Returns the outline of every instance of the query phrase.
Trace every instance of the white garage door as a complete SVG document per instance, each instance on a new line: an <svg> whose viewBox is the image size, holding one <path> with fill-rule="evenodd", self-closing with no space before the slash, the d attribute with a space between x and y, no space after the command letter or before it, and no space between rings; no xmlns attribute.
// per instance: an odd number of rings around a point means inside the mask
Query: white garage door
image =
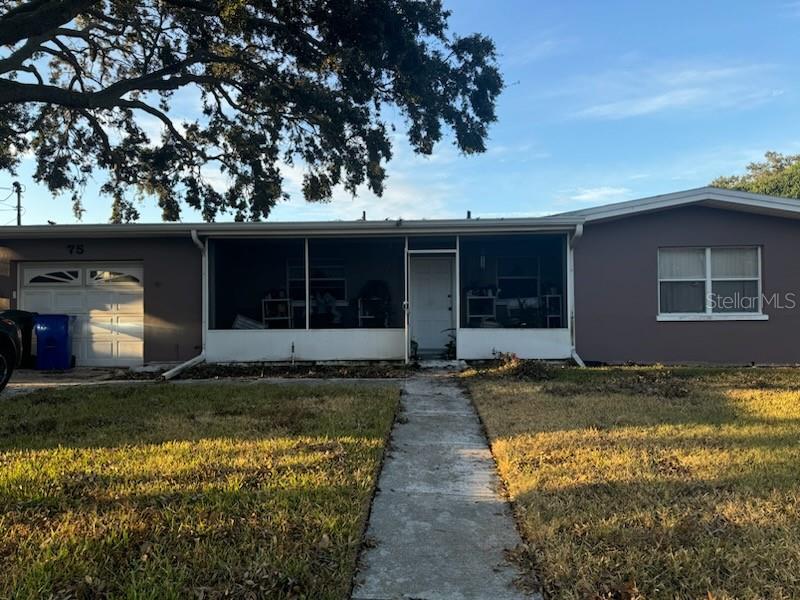
<svg viewBox="0 0 800 600"><path fill-rule="evenodd" d="M78 366L134 366L143 362L143 266L138 263L109 263L35 264L21 264L19 305L21 309L40 313L67 314L75 317L73 324L73 350Z"/></svg>

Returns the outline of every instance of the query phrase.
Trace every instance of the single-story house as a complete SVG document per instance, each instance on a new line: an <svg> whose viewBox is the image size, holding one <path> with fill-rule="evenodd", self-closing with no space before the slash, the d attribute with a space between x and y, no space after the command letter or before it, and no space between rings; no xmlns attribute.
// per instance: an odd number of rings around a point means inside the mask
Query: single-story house
<svg viewBox="0 0 800 600"><path fill-rule="evenodd" d="M538 218L189 224L63 225L0 227L0 307L75 315L74 350L79 365L135 365L158 362L182 362L202 354L210 362L257 361L394 360L446 355L463 359L488 359L498 352L512 352L522 357L606 362L725 363L800 363L800 308L795 307L800 278L800 201L712 188L703 188Z"/></svg>

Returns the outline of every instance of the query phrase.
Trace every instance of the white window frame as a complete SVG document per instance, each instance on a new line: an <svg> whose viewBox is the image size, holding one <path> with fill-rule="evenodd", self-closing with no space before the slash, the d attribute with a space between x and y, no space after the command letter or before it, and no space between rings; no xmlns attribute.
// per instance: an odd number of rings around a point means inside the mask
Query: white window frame
<svg viewBox="0 0 800 600"><path fill-rule="evenodd" d="M82 286L82 271L81 266L69 265L52 265L44 267L32 266L22 266L22 285L26 287L78 287ZM44 281L36 282L31 280L37 277L50 275L69 271L73 271L77 273L77 277L71 280L61 279L55 279L51 281Z"/></svg>
<svg viewBox="0 0 800 600"><path fill-rule="evenodd" d="M117 265L100 264L86 266L84 269L85 282L87 287L92 288L139 288L144 286L143 267L139 266ZM91 271L111 272L134 277L137 281L132 282L130 281L110 281L94 279L91 275Z"/></svg>
<svg viewBox="0 0 800 600"><path fill-rule="evenodd" d="M662 250L669 250L677 247L659 247L657 254L657 295L658 309L657 320L666 322L675 321L761 321L768 320L769 316L763 312L762 273L762 251L761 246L745 245L747 246L706 246L680 247L684 249L702 249L705 254L705 286L704 290L705 308L704 312L690 313L662 313L660 294L662 282L679 281L702 281L698 279L676 278L661 278L658 262L658 256ZM757 281L758 287L758 300L759 306L757 312L713 312L711 300L714 281ZM757 249L758 278L748 277L713 277L711 270L711 253L713 249Z"/></svg>

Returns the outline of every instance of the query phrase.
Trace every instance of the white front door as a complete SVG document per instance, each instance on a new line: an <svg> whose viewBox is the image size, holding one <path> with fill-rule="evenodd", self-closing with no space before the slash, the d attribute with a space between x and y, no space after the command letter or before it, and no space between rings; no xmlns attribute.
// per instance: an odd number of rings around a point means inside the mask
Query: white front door
<svg viewBox="0 0 800 600"><path fill-rule="evenodd" d="M453 332L448 330L454 328L453 315L453 257L449 256L443 257L413 256L410 261L410 330L411 340L416 342L420 352L444 350Z"/></svg>
<svg viewBox="0 0 800 600"><path fill-rule="evenodd" d="M143 302L143 266L139 263L63 263L53 264L29 263L21 265L19 304L20 309L46 314L65 314L73 316L73 352L78 366L132 366L142 364L143 356L144 311Z"/></svg>

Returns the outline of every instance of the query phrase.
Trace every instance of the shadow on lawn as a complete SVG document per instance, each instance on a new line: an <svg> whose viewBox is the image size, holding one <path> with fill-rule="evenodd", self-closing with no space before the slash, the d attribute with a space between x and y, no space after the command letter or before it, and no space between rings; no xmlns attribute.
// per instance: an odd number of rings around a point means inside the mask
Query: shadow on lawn
<svg viewBox="0 0 800 600"><path fill-rule="evenodd" d="M60 511L49 511L47 503L6 514L0 561L4 571L0 582L0 597L9 592L13 598L38 598L43 593L58 598L155 597L258 598L338 598L347 591L360 538L364 497L348 485L318 485L313 489L225 490L221 489L157 494L136 493L98 500L88 497L77 505L58 503Z"/></svg>
<svg viewBox="0 0 800 600"><path fill-rule="evenodd" d="M281 385L225 384L194 386L103 386L41 391L0 400L0 451L66 447L83 448L154 444L170 441L195 441L212 438L229 438L247 440L285 436L320 435L336 436L351 435L383 437L382 410L354 410L354 405L389 397L397 391L374 389L368 390L336 385Z"/></svg>

